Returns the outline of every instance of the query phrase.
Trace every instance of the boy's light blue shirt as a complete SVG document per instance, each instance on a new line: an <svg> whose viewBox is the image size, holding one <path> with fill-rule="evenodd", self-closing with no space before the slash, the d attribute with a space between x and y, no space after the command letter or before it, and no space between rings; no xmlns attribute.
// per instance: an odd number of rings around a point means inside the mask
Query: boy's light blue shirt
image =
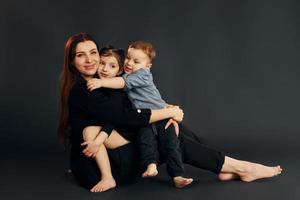
<svg viewBox="0 0 300 200"><path fill-rule="evenodd" d="M153 78L152 74L148 68L142 68L137 71L131 74L124 74L123 77L125 82L125 86L124 89L127 93L131 101L135 106L137 108L158 109L165 108L166 104L153 82Z"/></svg>

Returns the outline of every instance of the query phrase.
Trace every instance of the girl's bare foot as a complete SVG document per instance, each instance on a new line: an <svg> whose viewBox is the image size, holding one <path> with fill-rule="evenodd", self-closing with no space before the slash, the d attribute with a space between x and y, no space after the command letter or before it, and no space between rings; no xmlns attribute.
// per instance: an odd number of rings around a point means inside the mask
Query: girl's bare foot
<svg viewBox="0 0 300 200"><path fill-rule="evenodd" d="M240 178L239 177L237 174L231 173L225 173L221 172L218 176L219 180L224 181L228 181L236 179Z"/></svg>
<svg viewBox="0 0 300 200"><path fill-rule="evenodd" d="M180 188L182 188L192 183L193 181L193 179L191 178L186 178L179 176L175 177L173 179L175 186L175 187Z"/></svg>
<svg viewBox="0 0 300 200"><path fill-rule="evenodd" d="M279 166L271 167L255 163L252 163L244 161L244 169L238 172L239 177L240 175L241 180L247 182L251 182L258 179L267 178L273 177L278 175L281 174L282 170L283 169Z"/></svg>
<svg viewBox="0 0 300 200"><path fill-rule="evenodd" d="M153 177L157 175L158 174L157 165L153 163L152 163L148 165L147 168L147 169L142 175L143 178L149 177Z"/></svg>
<svg viewBox="0 0 300 200"><path fill-rule="evenodd" d="M113 177L108 177L110 178L104 178L95 185L90 191L93 192L103 192L116 187L116 183Z"/></svg>

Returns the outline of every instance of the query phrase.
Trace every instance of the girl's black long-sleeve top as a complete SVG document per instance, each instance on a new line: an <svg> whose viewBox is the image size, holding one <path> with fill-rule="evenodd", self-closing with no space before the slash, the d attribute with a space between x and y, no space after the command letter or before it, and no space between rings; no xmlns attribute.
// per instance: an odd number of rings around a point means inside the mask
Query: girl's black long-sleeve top
<svg viewBox="0 0 300 200"><path fill-rule="evenodd" d="M71 90L69 98L69 121L71 128L71 142L73 148L80 148L80 144L83 142L82 133L84 128L91 125L97 125L102 126L102 131L105 131L108 135L117 126L144 126L148 124L150 119L151 113L151 109L137 109L133 108L131 103L126 94L122 91L102 88L91 91L88 91L86 84L87 82L80 75ZM127 129L123 129L123 131Z"/></svg>

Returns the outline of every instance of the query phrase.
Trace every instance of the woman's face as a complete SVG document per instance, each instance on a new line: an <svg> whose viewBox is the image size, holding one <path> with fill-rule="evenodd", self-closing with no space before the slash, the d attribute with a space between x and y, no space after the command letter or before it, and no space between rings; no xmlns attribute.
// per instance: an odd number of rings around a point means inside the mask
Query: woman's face
<svg viewBox="0 0 300 200"><path fill-rule="evenodd" d="M110 78L115 77L121 73L120 67L117 60L114 56L101 56L100 58L100 62L98 70L98 74L100 78Z"/></svg>
<svg viewBox="0 0 300 200"><path fill-rule="evenodd" d="M86 80L93 78L98 69L100 57L98 51L96 44L92 41L85 41L77 44L75 52L75 55L73 63L76 68Z"/></svg>

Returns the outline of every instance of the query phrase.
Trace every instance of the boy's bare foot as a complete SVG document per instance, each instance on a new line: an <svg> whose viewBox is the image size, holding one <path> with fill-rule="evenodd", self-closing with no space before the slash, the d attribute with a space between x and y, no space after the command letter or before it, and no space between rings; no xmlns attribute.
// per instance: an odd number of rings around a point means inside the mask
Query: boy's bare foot
<svg viewBox="0 0 300 200"><path fill-rule="evenodd" d="M279 166L271 167L255 163L246 162L245 160L245 166L243 171L238 172L239 177L240 175L241 180L247 182L251 182L255 180L265 178L269 178L281 174L282 170L283 169Z"/></svg>
<svg viewBox="0 0 300 200"><path fill-rule="evenodd" d="M175 187L180 188L182 188L192 183L193 181L193 179L191 178L185 178L181 176L176 176L178 177L174 177L173 179L175 186Z"/></svg>
<svg viewBox="0 0 300 200"><path fill-rule="evenodd" d="M113 177L108 177L110 178L105 178L98 182L90 191L93 192L103 192L116 187L116 183Z"/></svg>
<svg viewBox="0 0 300 200"><path fill-rule="evenodd" d="M234 179L238 179L240 177L236 174L232 173L225 173L221 172L218 176L219 180L224 181L229 181Z"/></svg>
<svg viewBox="0 0 300 200"><path fill-rule="evenodd" d="M153 177L157 175L158 174L157 165L153 163L152 163L148 165L147 168L147 169L142 175L143 178L149 177Z"/></svg>

